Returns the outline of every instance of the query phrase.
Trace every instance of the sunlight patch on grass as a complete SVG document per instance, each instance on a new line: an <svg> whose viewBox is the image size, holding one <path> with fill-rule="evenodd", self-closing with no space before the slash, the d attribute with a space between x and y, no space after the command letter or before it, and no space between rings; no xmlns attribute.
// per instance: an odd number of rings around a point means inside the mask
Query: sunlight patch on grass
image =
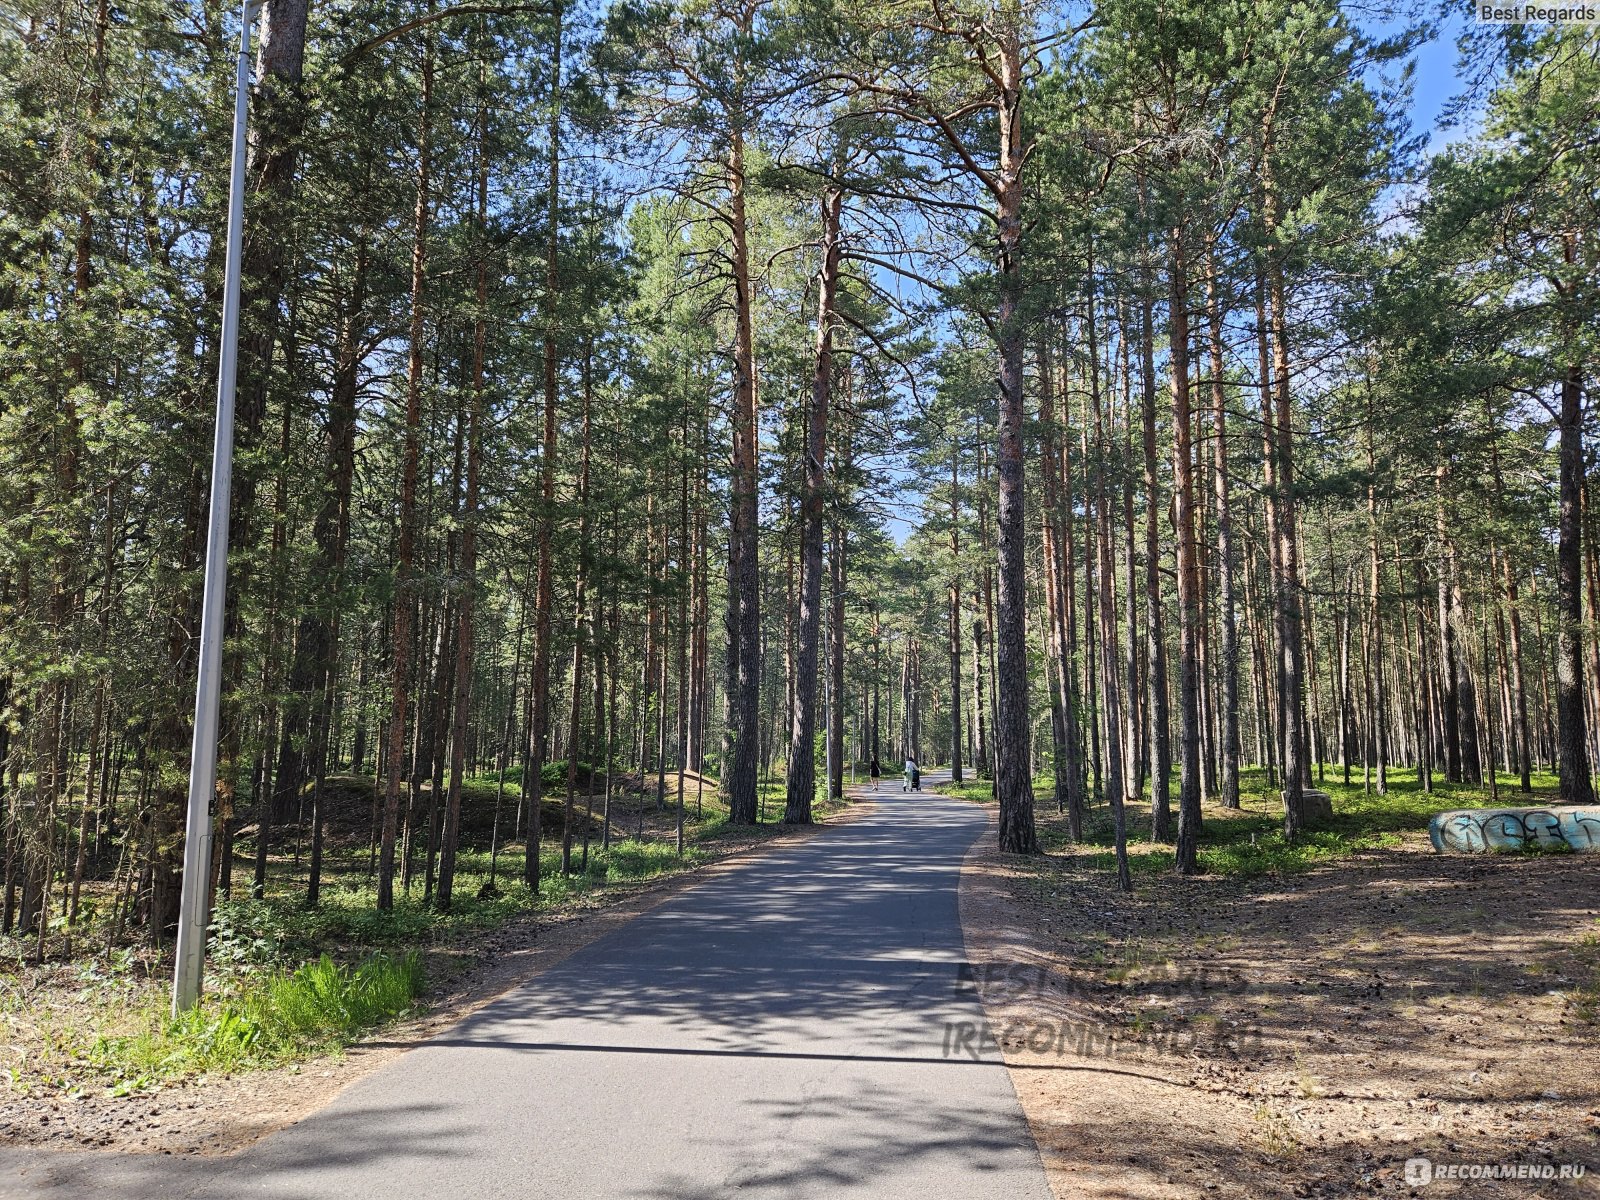
<svg viewBox="0 0 1600 1200"><path fill-rule="evenodd" d="M1323 828L1303 831L1292 843L1283 835L1281 795L1261 768L1247 768L1241 775L1241 808L1233 810L1207 805L1197 860L1204 873L1243 879L1301 872L1362 852L1399 847L1407 834L1424 833L1433 815L1452 808L1489 805L1488 787L1436 783L1431 793L1421 790L1414 768L1391 768L1386 792L1367 791L1356 769L1348 786L1329 765L1322 786L1332 797L1333 819ZM1082 844L1072 843L1065 816L1054 809L1054 778L1045 773L1033 780L1040 841L1046 852L1075 854L1087 867L1115 870L1113 825L1109 804L1092 804L1085 816ZM1126 811L1130 871L1137 877L1174 869L1175 858L1172 846L1149 841L1149 797ZM1500 776L1501 805L1537 804L1539 791L1554 786L1553 778L1535 774L1533 796L1518 793L1516 777ZM982 803L993 801L991 781L980 780L940 787L947 794Z"/></svg>

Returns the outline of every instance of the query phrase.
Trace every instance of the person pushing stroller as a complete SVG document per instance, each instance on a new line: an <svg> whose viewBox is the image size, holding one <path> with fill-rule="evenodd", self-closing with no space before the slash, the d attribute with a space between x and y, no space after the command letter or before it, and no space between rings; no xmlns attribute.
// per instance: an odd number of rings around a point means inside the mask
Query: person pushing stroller
<svg viewBox="0 0 1600 1200"><path fill-rule="evenodd" d="M920 791L920 770L914 757L908 756L905 761L903 791Z"/></svg>

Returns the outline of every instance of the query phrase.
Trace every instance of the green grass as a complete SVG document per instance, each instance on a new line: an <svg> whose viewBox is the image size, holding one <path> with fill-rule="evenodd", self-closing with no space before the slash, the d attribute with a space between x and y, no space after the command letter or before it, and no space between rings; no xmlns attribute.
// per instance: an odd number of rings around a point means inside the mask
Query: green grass
<svg viewBox="0 0 1600 1200"><path fill-rule="evenodd" d="M341 966L326 954L293 970L262 974L215 996L173 1019L160 1010L164 997L116 1014L96 1034L86 1053L73 1056L95 1069L112 1095L125 1094L180 1077L266 1066L345 1046L365 1031L409 1012L426 982L419 956L414 951L400 955L374 954L354 966Z"/></svg>
<svg viewBox="0 0 1600 1200"><path fill-rule="evenodd" d="M462 849L458 854L451 910L444 914L424 901L420 871L409 893L398 889L392 910L378 911L375 886L360 875L347 874L324 886L318 908L306 908L299 893L265 898L220 900L215 910L207 959L214 964L265 965L315 957L328 947L361 950L452 944L473 933L493 929L534 909L522 877L523 855L501 853L493 892L487 890L490 857L487 851ZM539 907L547 907L615 885L644 881L699 865L710 856L697 842L714 839L724 831L720 820L690 831L694 838L680 858L672 841L613 840L610 850L601 851L598 838L591 843L587 868L582 867L581 843L573 846L573 873L561 874L559 849L541 854Z"/></svg>
<svg viewBox="0 0 1600 1200"><path fill-rule="evenodd" d="M943 794L966 800L982 803L990 802L994 797L993 780L988 778L977 778L969 774L961 783L944 783L939 786L938 791ZM1039 776L1034 782L1036 804L1049 798L1053 784L1050 776ZM894 777L889 780L896 787L900 786Z"/></svg>
<svg viewBox="0 0 1600 1200"><path fill-rule="evenodd" d="M424 984L424 957L429 951L458 946L517 917L612 887L683 871L712 857L707 849L691 843L680 859L672 842L620 839L604 852L594 840L586 869L578 870L582 850L574 846L574 873L561 875L559 848L543 855L538 906L521 880L521 854L501 857L495 891L488 891L488 853L461 851L452 909L446 914L423 902L420 874L411 893L399 892L391 911L377 911L375 890L362 873L348 871L325 884L318 908L307 908L298 890L261 899L218 900L208 942L207 993L201 1004L174 1021L168 1013L169 964L148 949L128 947L60 966L26 967L23 946L15 946L18 968L56 987L0 983L0 1017L30 1049L4 1067L12 1090L74 1092L99 1085L120 1096L207 1072L233 1072L275 1066L336 1049L416 1007ZM458 954L436 960L447 971L461 960Z"/></svg>
<svg viewBox="0 0 1600 1200"><path fill-rule="evenodd" d="M1433 815L1448 809L1491 805L1488 787L1436 783L1432 793L1421 791L1414 768L1390 768L1386 795L1365 791L1360 770L1352 770L1352 784L1344 785L1341 770L1329 764L1321 787L1331 795L1334 817L1325 828L1305 831L1291 844L1283 835L1281 799L1260 768L1244 770L1241 780L1241 810L1233 811L1207 806L1198 856L1201 869L1208 874L1244 878L1301 872L1364 850L1398 846L1405 834L1425 831ZM1149 842L1148 795L1145 803L1130 808L1126 818L1132 872L1151 874L1174 869L1173 848ZM1081 856L1096 869L1115 870L1113 823L1108 805L1092 806L1086 818ZM1048 773L1034 779L1035 802L1040 819L1040 841L1048 852L1071 848L1065 817L1054 812L1054 779ZM1501 807L1540 804L1540 795L1557 786L1553 775L1534 774L1534 795L1520 794L1516 776L1498 775ZM940 787L944 793L981 803L993 799L989 780L972 780Z"/></svg>

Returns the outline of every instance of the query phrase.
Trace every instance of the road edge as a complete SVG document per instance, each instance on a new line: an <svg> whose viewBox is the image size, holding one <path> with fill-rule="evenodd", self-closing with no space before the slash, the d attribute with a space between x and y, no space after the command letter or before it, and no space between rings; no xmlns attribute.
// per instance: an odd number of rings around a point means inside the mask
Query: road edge
<svg viewBox="0 0 1600 1200"><path fill-rule="evenodd" d="M376 1030L338 1052L275 1068L169 1083L145 1098L151 1102L141 1121L89 1130L85 1105L131 1108L127 1098L109 1103L99 1098L55 1101L38 1139L0 1138L0 1148L44 1155L193 1156L226 1160L273 1134L314 1117L349 1087L393 1063L410 1050L444 1034L481 1009L530 982L588 946L682 894L761 859L867 817L878 807L871 792L847 788L850 805L806 827L799 827L674 874L617 889L586 904L554 913L527 915L502 925L465 950L481 959L456 978L426 1012Z"/></svg>

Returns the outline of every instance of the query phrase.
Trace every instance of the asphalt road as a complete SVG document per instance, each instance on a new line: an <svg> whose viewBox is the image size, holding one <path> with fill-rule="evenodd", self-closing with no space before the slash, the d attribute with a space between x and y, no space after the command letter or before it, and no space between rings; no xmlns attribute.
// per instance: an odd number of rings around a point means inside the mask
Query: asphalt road
<svg viewBox="0 0 1600 1200"><path fill-rule="evenodd" d="M347 1089L322 1111L226 1159L0 1149L0 1194L31 1197L261 1197L325 1200L488 1198L904 1197L908 1200L1049 1200L1043 1170L1004 1067L995 1055L945 1054L951 1028L982 1021L980 1005L957 981L963 950L956 889L963 855L985 826L981 809L927 793L906 796L890 778L872 815L712 878L626 925Z"/></svg>

